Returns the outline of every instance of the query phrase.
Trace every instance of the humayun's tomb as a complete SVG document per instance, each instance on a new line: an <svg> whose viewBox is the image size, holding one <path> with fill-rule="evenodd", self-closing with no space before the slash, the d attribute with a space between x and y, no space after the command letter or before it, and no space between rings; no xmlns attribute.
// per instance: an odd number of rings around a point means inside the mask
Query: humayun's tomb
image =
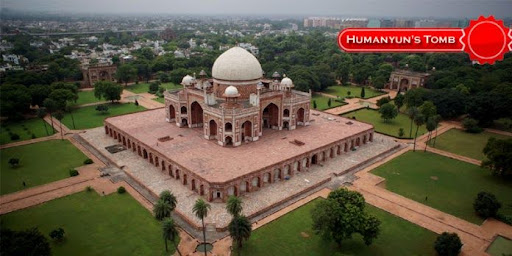
<svg viewBox="0 0 512 256"><path fill-rule="evenodd" d="M178 181L192 193L203 196L209 201L225 201L229 195L242 195L263 189L270 184L292 179L299 173L309 171L313 165L322 165L324 161L345 154L374 140L374 130L372 125L310 109L311 93L295 91L292 79L274 72L271 79L264 78L260 63L254 56L242 48L234 47L221 54L213 65L210 79L203 71L197 76L185 76L182 81L183 89L165 92L165 108L156 109L109 118L105 120L104 133L113 138L127 150L146 160L167 176ZM143 171L151 172L156 171L148 169Z"/></svg>

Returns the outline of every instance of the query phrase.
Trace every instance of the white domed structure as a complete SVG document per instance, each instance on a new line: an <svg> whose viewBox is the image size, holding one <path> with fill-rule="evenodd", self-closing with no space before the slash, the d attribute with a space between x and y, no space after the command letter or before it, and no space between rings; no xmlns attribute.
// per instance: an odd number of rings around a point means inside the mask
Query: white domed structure
<svg viewBox="0 0 512 256"><path fill-rule="evenodd" d="M234 86L229 86L229 88L228 86L224 92L224 96L227 97L236 97L240 96L240 95L237 88Z"/></svg>
<svg viewBox="0 0 512 256"><path fill-rule="evenodd" d="M184 76L186 77L183 77L181 84L185 86L188 86L192 84L194 79L192 76L188 75Z"/></svg>
<svg viewBox="0 0 512 256"><path fill-rule="evenodd" d="M222 54L217 58L213 65L212 70L212 77L219 80L236 81L247 81L259 79L263 76L263 71L261 65L254 55L253 55L244 49L240 47L233 47Z"/></svg>
<svg viewBox="0 0 512 256"><path fill-rule="evenodd" d="M286 77L284 77L281 81L280 85L282 86L280 87L284 87L289 88L294 87L293 82L290 78Z"/></svg>

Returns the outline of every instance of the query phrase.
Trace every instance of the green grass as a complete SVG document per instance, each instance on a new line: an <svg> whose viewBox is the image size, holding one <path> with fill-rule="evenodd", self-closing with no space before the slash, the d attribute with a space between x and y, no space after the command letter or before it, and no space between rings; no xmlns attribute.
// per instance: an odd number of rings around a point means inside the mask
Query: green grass
<svg viewBox="0 0 512 256"><path fill-rule="evenodd" d="M16 122L2 122L0 129L0 144L5 144L20 141L32 139L32 134L34 134L36 138L49 136L53 134L53 132L50 125L46 123L46 128L45 130L44 121L40 118L35 118ZM19 135L20 139L12 141L8 131ZM48 135L46 131L46 129L48 131Z"/></svg>
<svg viewBox="0 0 512 256"><path fill-rule="evenodd" d="M498 236L492 243L486 252L492 256L501 256L505 254L510 254L512 251L512 240L510 240L501 236Z"/></svg>
<svg viewBox="0 0 512 256"><path fill-rule="evenodd" d="M92 90L90 91L80 91L78 94L79 97L76 103L72 104L75 106L92 103L98 102L105 101L104 99L99 99L94 96L94 91Z"/></svg>
<svg viewBox="0 0 512 256"><path fill-rule="evenodd" d="M164 97L156 97L158 98L154 98L153 100L159 102L163 104L165 103L165 101Z"/></svg>
<svg viewBox="0 0 512 256"><path fill-rule="evenodd" d="M87 129L96 127L103 126L103 122L105 118L113 116L136 112L145 110L145 108L141 106L137 106L132 103L126 103L122 104L118 103L108 104L109 109L107 114L103 114L95 110L96 106L91 106L80 108L73 110L73 115L76 127L76 129ZM61 122L70 129L74 129L71 116L71 115L67 112Z"/></svg>
<svg viewBox="0 0 512 256"><path fill-rule="evenodd" d="M126 89L134 93L138 94L143 93L147 93L149 89L149 83L138 83L140 84L135 84L127 86ZM159 86L167 89L178 89L184 87L181 85L177 85L173 83L163 83Z"/></svg>
<svg viewBox="0 0 512 256"><path fill-rule="evenodd" d="M51 182L69 177L69 170L76 167L83 165L83 161L88 158L83 153L67 140L49 140L51 141L40 142L32 144L8 148L0 150L1 168L0 172L1 182L0 194L5 194L24 189L22 184L24 180L27 188ZM20 159L20 165L12 169L8 163L9 158L16 158Z"/></svg>
<svg viewBox="0 0 512 256"><path fill-rule="evenodd" d="M259 228L253 232L250 238L243 246L241 255L291 255L295 256L308 255L434 255L433 244L436 238L436 234L400 218L367 204L366 209L369 213L377 217L381 222L381 232L378 238L369 246L365 245L360 235L354 235L352 239L343 241L340 249L336 243L324 240L319 236L315 234L311 228L312 222L310 215L311 210L321 199L317 199L289 213L270 223ZM303 232L310 237L303 237Z"/></svg>
<svg viewBox="0 0 512 256"><path fill-rule="evenodd" d="M328 102L329 98L318 94L314 94L312 95L311 104L311 108L315 107L314 106L313 101L316 101L317 105L317 110L324 110L332 108L339 106L345 105L347 103L341 103L334 100L336 99L332 98L331 99L331 107L328 106Z"/></svg>
<svg viewBox="0 0 512 256"><path fill-rule="evenodd" d="M61 243L50 241L52 255L171 255L174 250L172 243L168 243L170 252L166 253L161 233L160 223L154 219L152 215L128 194L113 194L101 197L95 191L90 192L82 192L51 201L40 205L1 216L2 228L9 228L15 230L21 230L33 227L37 227L49 239L48 235L51 230L61 227L65 230L65 238Z"/></svg>
<svg viewBox="0 0 512 256"><path fill-rule="evenodd" d="M350 95L348 95L348 91L352 92L350 96L361 98L361 93L362 87L358 86L348 86L334 85L336 86L331 86L325 89L323 92L329 94L343 98L344 98ZM377 91L368 87L365 87L365 95L364 99L366 99L378 96L385 94L385 93Z"/></svg>
<svg viewBox="0 0 512 256"><path fill-rule="evenodd" d="M489 138L494 137L498 139L508 139L512 137L489 132L484 131L484 132L477 134L472 133L468 133L458 129L452 129L442 134L437 138L435 147L438 149L479 160L485 160L485 155L483 154L483 150Z"/></svg>
<svg viewBox="0 0 512 256"><path fill-rule="evenodd" d="M501 179L492 175L490 171L475 165L427 152L408 152L388 162L371 172L386 179L386 189L421 203L476 224L481 224L483 219L476 215L472 205L478 193L482 191L493 193L503 205L499 212L508 215L512 215L512 182Z"/></svg>
<svg viewBox="0 0 512 256"><path fill-rule="evenodd" d="M404 128L404 138L409 138L410 126L411 123L409 118L406 114L399 113L397 117L387 122L383 121L378 111L369 109L362 109L348 113L342 115L349 118L351 118L355 116L356 120L367 122L373 124L377 132L393 136L398 137L398 132L399 128ZM419 127L418 136L419 136L427 132L425 125ZM412 138L414 138L416 127L413 122Z"/></svg>

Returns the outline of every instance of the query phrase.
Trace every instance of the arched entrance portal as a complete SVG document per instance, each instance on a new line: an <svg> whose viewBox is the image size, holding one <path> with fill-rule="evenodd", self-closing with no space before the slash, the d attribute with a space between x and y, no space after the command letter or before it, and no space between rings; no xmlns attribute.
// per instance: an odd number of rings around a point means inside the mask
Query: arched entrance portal
<svg viewBox="0 0 512 256"><path fill-rule="evenodd" d="M209 137L210 139L214 139L216 137L217 133L217 124L214 120L210 120L209 125Z"/></svg>
<svg viewBox="0 0 512 256"><path fill-rule="evenodd" d="M262 116L263 122L263 126L264 128L268 128L277 129L279 125L279 110L278 106L272 103L270 103L263 111Z"/></svg>
<svg viewBox="0 0 512 256"><path fill-rule="evenodd" d="M175 106L171 105L169 107L169 119L171 120L175 119L175 113L176 115L175 111L176 112L174 107Z"/></svg>
<svg viewBox="0 0 512 256"><path fill-rule="evenodd" d="M400 81L399 90L400 91L407 91L407 90L409 86L409 80L405 78L404 78Z"/></svg>
<svg viewBox="0 0 512 256"><path fill-rule="evenodd" d="M190 110L191 108L191 123L192 127L201 127L203 122L203 110L201 106L198 102L193 102L191 105Z"/></svg>
<svg viewBox="0 0 512 256"><path fill-rule="evenodd" d="M249 121L247 121L242 124L242 138L244 141L246 137L252 137L252 123Z"/></svg>
<svg viewBox="0 0 512 256"><path fill-rule="evenodd" d="M227 136L225 139L225 145L228 146L232 146L233 144L232 138L231 136Z"/></svg>
<svg viewBox="0 0 512 256"><path fill-rule="evenodd" d="M297 123L303 125L304 123L305 112L304 108L299 108L297 112Z"/></svg>

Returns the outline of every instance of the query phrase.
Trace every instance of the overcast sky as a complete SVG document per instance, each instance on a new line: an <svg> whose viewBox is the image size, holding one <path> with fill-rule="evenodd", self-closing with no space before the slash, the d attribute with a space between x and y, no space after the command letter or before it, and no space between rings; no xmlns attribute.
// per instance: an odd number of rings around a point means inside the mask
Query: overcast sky
<svg viewBox="0 0 512 256"><path fill-rule="evenodd" d="M82 13L152 13L175 14L226 14L257 15L274 14L297 15L325 15L348 16L374 16L429 17L476 17L480 15L494 15L498 18L512 17L512 0L249 0L120 0L0 0L0 6L7 8L29 11L75 12Z"/></svg>

